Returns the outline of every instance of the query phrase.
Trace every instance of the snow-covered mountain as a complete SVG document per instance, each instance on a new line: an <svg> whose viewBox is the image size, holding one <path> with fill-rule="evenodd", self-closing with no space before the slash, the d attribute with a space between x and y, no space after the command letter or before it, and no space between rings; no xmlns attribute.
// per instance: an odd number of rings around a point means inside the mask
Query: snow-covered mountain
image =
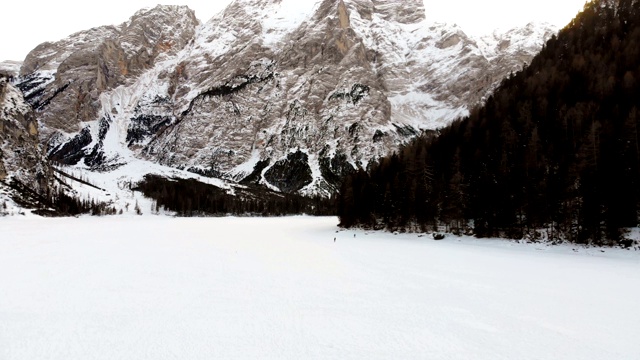
<svg viewBox="0 0 640 360"><path fill-rule="evenodd" d="M290 0L237 0L206 23L199 24L192 11L184 7L164 6L139 11L127 23L82 31L58 42L41 44L28 55L22 67L20 87L36 112L41 126L41 138L52 160L103 171L120 167L132 157L212 176L259 184L285 192L326 193L334 189L342 175L392 151L422 131L439 127L466 113L489 94L500 80L532 58L554 31L549 25L533 25L480 38L469 36L456 26L427 23L422 0L323 0L305 2Z"/></svg>
<svg viewBox="0 0 640 360"><path fill-rule="evenodd" d="M49 141L51 136L56 137L64 133L75 133L83 122L92 121L104 115L99 98L101 94L136 78L152 67L159 58L166 58L174 55L192 39L198 22L193 12L186 7L169 6L140 10L129 21L118 26L105 26L76 33L56 43L43 43L30 52L26 58L21 69L22 82L20 86L28 100L37 112L42 126L42 136Z"/></svg>

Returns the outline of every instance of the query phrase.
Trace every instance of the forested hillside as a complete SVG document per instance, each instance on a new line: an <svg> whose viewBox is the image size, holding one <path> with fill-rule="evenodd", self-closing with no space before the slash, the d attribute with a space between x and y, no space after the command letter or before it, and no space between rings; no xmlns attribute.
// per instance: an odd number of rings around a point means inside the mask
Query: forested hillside
<svg viewBox="0 0 640 360"><path fill-rule="evenodd" d="M179 216L215 216L238 215L271 216L278 216L304 214L320 216L334 215L334 199L317 196L312 198L293 194L285 194L268 190L255 186L247 186L235 188L233 195L218 187L200 182L194 179L170 179L155 175L146 175L143 180L136 185L135 190L142 192L145 196L154 200L154 211L158 212L162 209L174 212Z"/></svg>
<svg viewBox="0 0 640 360"><path fill-rule="evenodd" d="M501 236L516 238L535 236L541 228L552 238L584 243L603 243L619 240L623 228L637 226L640 194L640 137L639 133L640 81L640 2L629 0L597 0L585 5L584 10L565 28L550 40L529 66L505 80L483 107L472 111L471 115L439 131L439 135L417 140L394 155L382 160L367 171L361 171L347 178L342 187L338 205L341 225L423 230L445 225L451 231L472 230L478 237Z"/></svg>

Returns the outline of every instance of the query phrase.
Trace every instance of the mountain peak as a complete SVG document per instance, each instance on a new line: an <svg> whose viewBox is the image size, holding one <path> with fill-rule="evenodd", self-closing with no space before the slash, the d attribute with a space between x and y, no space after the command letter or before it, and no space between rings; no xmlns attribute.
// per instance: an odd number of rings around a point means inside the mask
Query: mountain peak
<svg viewBox="0 0 640 360"><path fill-rule="evenodd" d="M190 19L186 23L190 23L192 19L196 18L194 11L185 5L165 5L159 4L154 7L147 7L139 10L124 23L119 26L121 28L125 28L131 26L131 24L137 21L150 21L148 20L158 21L177 22L181 20Z"/></svg>
<svg viewBox="0 0 640 360"><path fill-rule="evenodd" d="M288 0L237 0L196 30L196 19L187 8L159 7L138 12L129 22L95 41L59 45L53 52L48 44L34 53L59 54L60 70L54 74L36 74L32 82L23 86L34 96L26 96L37 110L50 156L74 164L99 169L117 166L133 156L211 176L227 177L286 191L327 194L336 189L342 176L396 149L420 133L446 125L482 100L505 75L517 69L540 48L518 47L522 37L513 36L505 48L484 46L455 26L427 24L422 0L328 0L310 1ZM34 57L31 68L47 62L47 58Z"/></svg>
<svg viewBox="0 0 640 360"><path fill-rule="evenodd" d="M186 5L167 5L159 4L153 7L148 7L142 8L134 13L132 17L136 17L143 16L149 13L162 13L160 12L169 13L183 13L194 12Z"/></svg>

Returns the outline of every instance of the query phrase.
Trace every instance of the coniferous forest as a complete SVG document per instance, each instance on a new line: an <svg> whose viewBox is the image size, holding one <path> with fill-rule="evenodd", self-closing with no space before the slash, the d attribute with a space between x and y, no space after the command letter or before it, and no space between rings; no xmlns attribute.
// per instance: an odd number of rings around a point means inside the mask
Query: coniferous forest
<svg viewBox="0 0 640 360"><path fill-rule="evenodd" d="M344 182L338 199L338 210L342 227L355 226L422 231L446 228L453 232L468 232L480 237L536 238L543 232L550 238L580 243L604 244L617 242L624 228L637 226L640 187L640 2L629 0L598 0L586 4L583 11L556 36L549 40L539 55L521 71L505 79L483 106L472 111L470 115L438 131L438 135L419 138L393 155L348 177Z"/></svg>
<svg viewBox="0 0 640 360"><path fill-rule="evenodd" d="M191 179L170 179L155 175L148 175L133 189L142 192L145 196L154 200L156 211L167 210L174 212L179 216L208 216L241 215L274 216L305 214L321 216L334 214L334 198L308 197L292 194L277 193L260 187L254 187L238 188L234 190L235 194L229 194L226 190Z"/></svg>

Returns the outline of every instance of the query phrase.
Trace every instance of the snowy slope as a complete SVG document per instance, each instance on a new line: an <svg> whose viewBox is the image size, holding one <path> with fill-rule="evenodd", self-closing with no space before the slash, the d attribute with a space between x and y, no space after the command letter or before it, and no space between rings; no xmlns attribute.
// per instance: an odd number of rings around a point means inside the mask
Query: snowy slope
<svg viewBox="0 0 640 360"><path fill-rule="evenodd" d="M242 186L218 179L201 176L193 173L160 165L151 162L130 158L132 159L122 159L124 164L110 171L97 172L78 167L56 166L61 179L66 184L73 188L74 195L81 199L93 200L97 202L102 202L113 208L118 212L122 211L125 214L136 214L135 207L139 208L143 215L156 214L152 201L137 191L133 191L137 183L142 181L146 175L158 175L166 178L193 179L203 183L213 185L233 195L234 189ZM173 214L162 212L166 215Z"/></svg>
<svg viewBox="0 0 640 360"><path fill-rule="evenodd" d="M225 219L127 218L34 219L13 217L0 220L0 357L4 360L41 359L61 360L138 359L378 359L495 359L635 360L640 352L640 312L636 309L640 286L639 253L623 250L577 249L464 238L449 238L439 242L413 235L336 231L336 218Z"/></svg>

